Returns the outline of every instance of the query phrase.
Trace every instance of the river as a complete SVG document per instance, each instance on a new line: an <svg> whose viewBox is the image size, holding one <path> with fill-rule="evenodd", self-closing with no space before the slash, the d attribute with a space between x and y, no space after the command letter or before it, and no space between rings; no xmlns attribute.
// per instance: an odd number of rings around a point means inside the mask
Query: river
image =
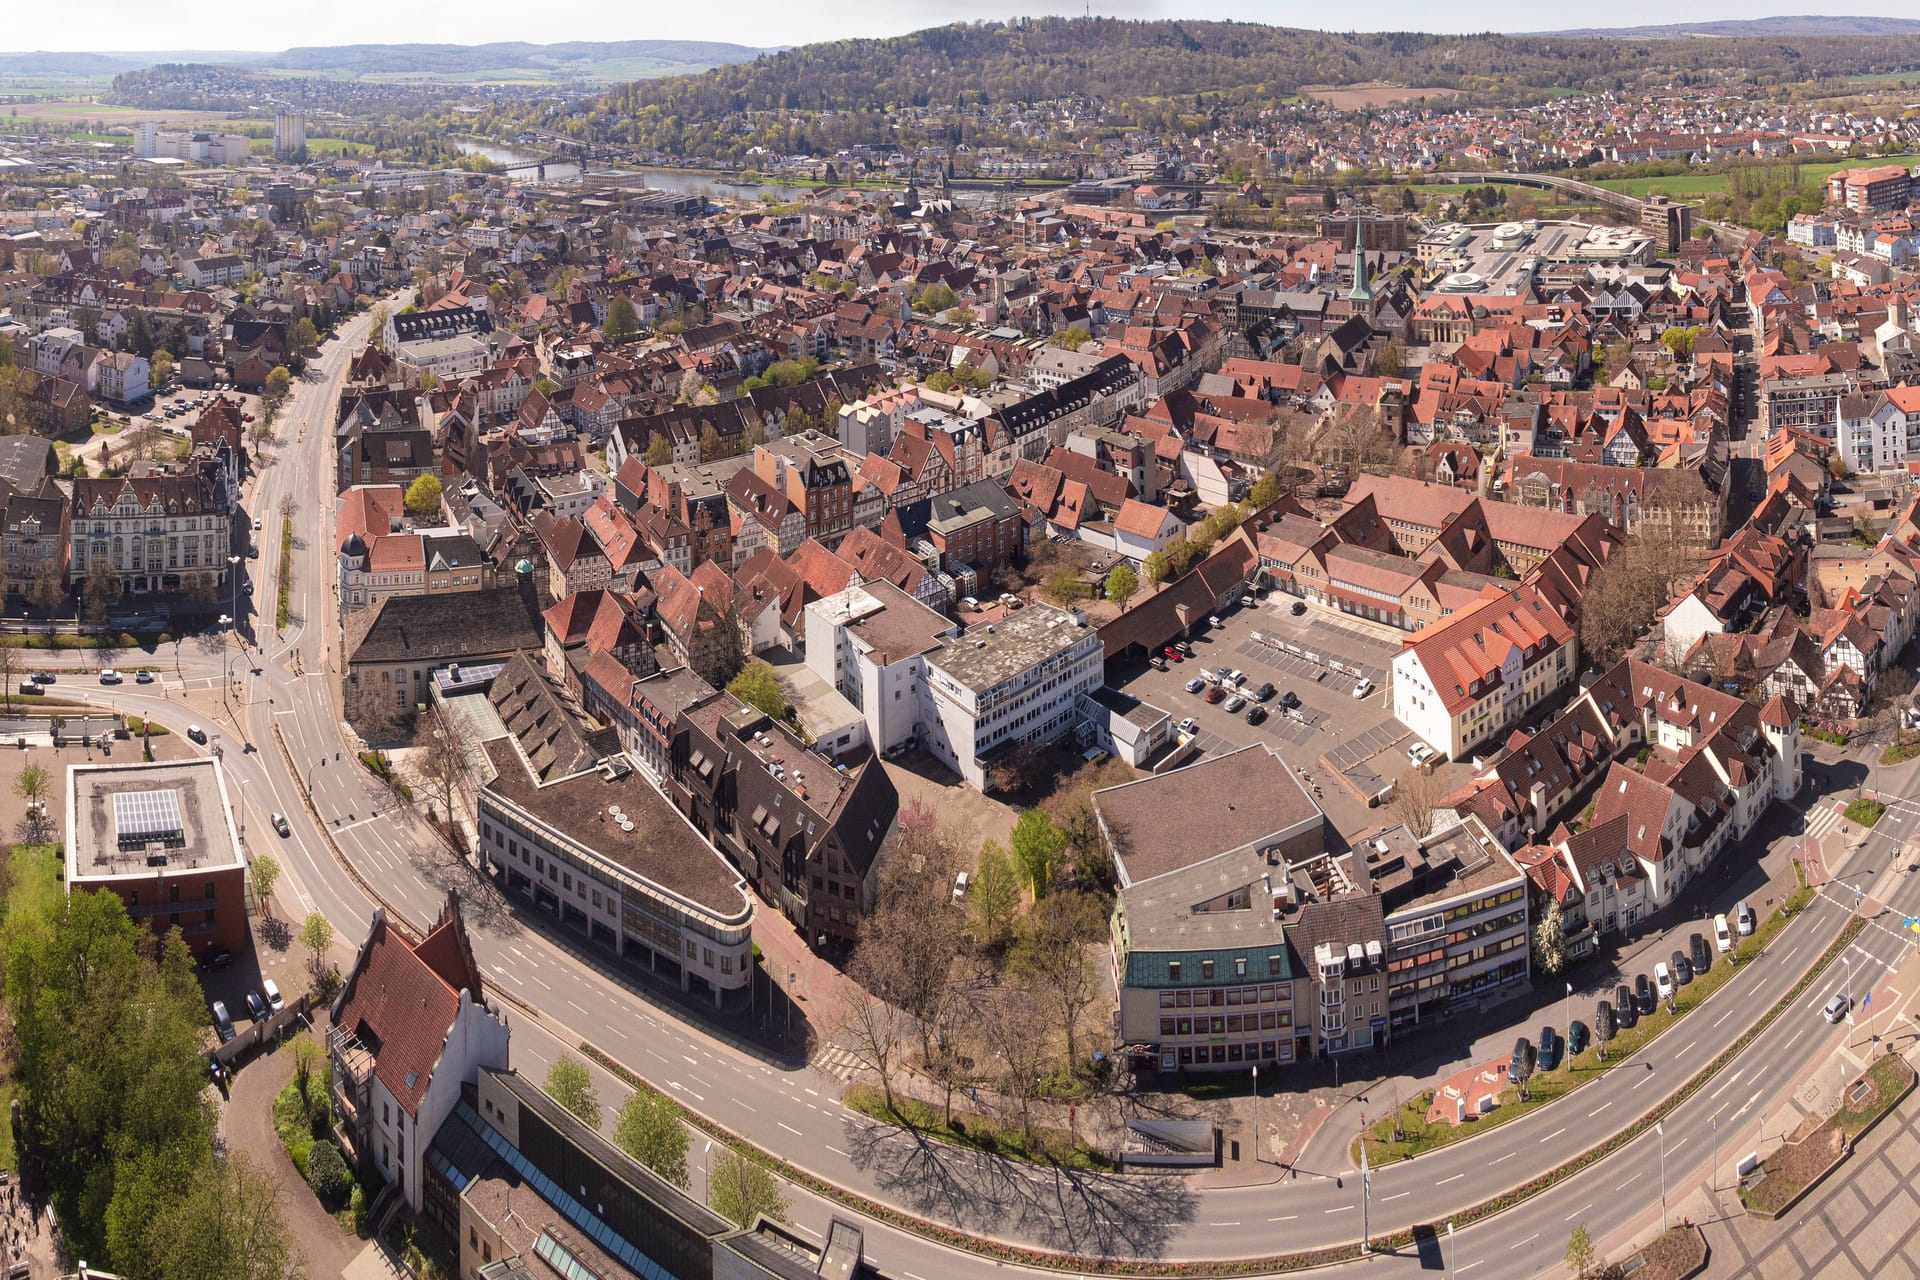
<svg viewBox="0 0 1920 1280"><path fill-rule="evenodd" d="M723 180L709 175L669 169L623 170L642 174L650 188L681 194L705 194L717 199L753 200L765 195L781 201L796 199L805 194L806 188L769 184L740 188L724 185ZM539 153L517 147L473 139L455 139L455 147L465 154L477 155L499 164L528 163L539 159ZM547 182L572 182L580 177L578 164L563 163L546 166ZM533 170L516 170L512 176L526 178L534 177Z"/></svg>

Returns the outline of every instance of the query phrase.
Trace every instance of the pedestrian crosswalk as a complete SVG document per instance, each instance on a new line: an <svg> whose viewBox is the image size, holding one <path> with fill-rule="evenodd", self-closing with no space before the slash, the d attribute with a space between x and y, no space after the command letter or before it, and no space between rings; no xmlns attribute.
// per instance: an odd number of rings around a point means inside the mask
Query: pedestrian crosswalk
<svg viewBox="0 0 1920 1280"><path fill-rule="evenodd" d="M1805 835L1810 838L1818 838L1838 828L1844 820L1841 806L1829 801L1822 801L1805 813Z"/></svg>
<svg viewBox="0 0 1920 1280"><path fill-rule="evenodd" d="M851 1080L864 1069L861 1059L853 1052L839 1045L829 1043L810 1061L810 1066L817 1070L845 1081Z"/></svg>

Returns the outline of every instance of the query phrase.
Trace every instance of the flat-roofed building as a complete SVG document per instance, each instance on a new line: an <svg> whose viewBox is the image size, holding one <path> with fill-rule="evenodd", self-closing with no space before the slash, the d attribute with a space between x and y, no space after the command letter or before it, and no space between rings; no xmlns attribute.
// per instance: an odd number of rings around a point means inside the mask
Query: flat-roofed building
<svg viewBox="0 0 1920 1280"><path fill-rule="evenodd" d="M240 947L246 939L245 900L247 867L219 763L210 757L175 762L78 764L68 767L65 864L67 890L107 890L120 896L130 916L159 933L176 926L195 954Z"/></svg>
<svg viewBox="0 0 1920 1280"><path fill-rule="evenodd" d="M1094 793L1095 818L1113 856L1120 889L1112 923L1121 1041L1140 1070L1243 1069L1243 1064L1311 1056L1310 980L1291 952L1283 913L1288 901L1287 866L1325 855L1325 815L1286 762L1265 746L1253 745L1211 760Z"/></svg>
<svg viewBox="0 0 1920 1280"><path fill-rule="evenodd" d="M653 787L621 762L590 764L561 776L537 777L538 762L527 759L517 738L501 737L482 744L491 778L479 788L477 805L483 858L498 872L506 888L617 955L643 956L653 971L678 978L683 990L705 987L718 1007L727 993L744 989L750 977L752 900L741 877Z"/></svg>

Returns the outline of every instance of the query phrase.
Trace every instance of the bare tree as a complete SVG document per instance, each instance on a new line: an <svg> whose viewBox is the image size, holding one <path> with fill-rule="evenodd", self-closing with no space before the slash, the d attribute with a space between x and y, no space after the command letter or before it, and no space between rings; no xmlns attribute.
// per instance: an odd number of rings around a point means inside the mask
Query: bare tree
<svg viewBox="0 0 1920 1280"><path fill-rule="evenodd" d="M1031 1104L1039 1098L1054 1058L1047 1033L1049 1017L1032 994L1020 987L1002 987L984 1009L983 1032L997 1062L997 1092L1016 1108L1023 1135L1032 1140Z"/></svg>
<svg viewBox="0 0 1920 1280"><path fill-rule="evenodd" d="M1404 771L1394 784L1388 804L1390 813L1409 828L1417 838L1424 838L1431 832L1434 814L1443 797L1443 788L1435 776L1415 766Z"/></svg>
<svg viewBox="0 0 1920 1280"><path fill-rule="evenodd" d="M861 1066L871 1070L878 1076L888 1108L894 1108L894 1082L905 1067L905 1058L915 1033L911 1020L903 1010L863 990L849 988L843 998L834 1031L834 1038L855 1057Z"/></svg>
<svg viewBox="0 0 1920 1280"><path fill-rule="evenodd" d="M921 1061L932 1061L937 1055L962 939L964 916L952 901L950 889L960 862L955 832L923 805L912 804L901 813L893 846L886 852L875 902L862 924L847 973L876 1000L898 1010L918 1045ZM863 1041L869 1057L878 1058L882 1052L876 1033L894 1031L891 1024L876 1026L874 1013L862 1005L850 1011L862 1025L847 1028L853 1037Z"/></svg>
<svg viewBox="0 0 1920 1280"><path fill-rule="evenodd" d="M456 805L464 805L473 772L471 745L462 726L435 703L418 723L413 758L409 769L416 798L425 802L430 822L442 823L456 847L464 848L464 835L456 816Z"/></svg>
<svg viewBox="0 0 1920 1280"><path fill-rule="evenodd" d="M1036 902L1026 930L1011 955L1011 975L1064 1031L1068 1068L1079 1070L1078 1048L1079 1028L1088 1010L1100 996L1100 982L1088 949L1104 935L1106 914L1098 898L1072 890L1048 895Z"/></svg>

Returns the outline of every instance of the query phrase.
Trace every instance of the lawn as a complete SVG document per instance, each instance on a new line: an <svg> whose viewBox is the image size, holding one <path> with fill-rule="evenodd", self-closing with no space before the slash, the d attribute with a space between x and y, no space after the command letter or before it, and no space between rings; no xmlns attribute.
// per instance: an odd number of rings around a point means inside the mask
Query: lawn
<svg viewBox="0 0 1920 1280"><path fill-rule="evenodd" d="M294 530L291 519L284 519L280 548L276 611L276 627L283 631L288 624L290 609L290 595L292 575Z"/></svg>
<svg viewBox="0 0 1920 1280"><path fill-rule="evenodd" d="M1848 821L1869 828L1876 824L1885 811L1885 805L1875 800L1863 797L1849 803L1843 812L1843 817Z"/></svg>
<svg viewBox="0 0 1920 1280"><path fill-rule="evenodd" d="M928 1138L1016 1160L1094 1171L1111 1168L1111 1161L1070 1134L1057 1129L1035 1128L1030 1138L1019 1127L978 1115L956 1113L952 1126L946 1123L941 1107L897 1095L890 1109L880 1088L858 1083L849 1086L841 1099L849 1109Z"/></svg>
<svg viewBox="0 0 1920 1280"><path fill-rule="evenodd" d="M1399 1110L1402 1137L1394 1139L1392 1113L1371 1124L1363 1135L1370 1161L1377 1165L1425 1153L1524 1115L1570 1092L1626 1060L1683 1017L1729 980L1739 967L1718 956L1710 969L1676 992L1672 1014L1662 1004L1630 1028L1620 1028L1607 1046L1607 1061L1601 1062L1597 1044L1565 1060L1551 1072L1535 1072L1527 1084L1528 1100L1520 1101L1518 1088L1510 1085L1497 1091L1498 1106L1488 1114L1458 1127L1445 1120L1430 1124L1425 1117L1434 1094L1428 1089L1403 1103ZM1757 956L1786 925L1787 920L1811 902L1812 890L1803 884L1732 953L1742 962Z"/></svg>
<svg viewBox="0 0 1920 1280"><path fill-rule="evenodd" d="M1657 192L1678 197L1695 197L1727 193L1729 176L1725 170L1663 176L1606 178L1596 180L1591 184L1640 197ZM1920 155L1910 155L1834 160L1797 164L1801 185L1821 185L1834 171L1855 166L1897 163L1909 165L1920 162ZM1786 168L1792 161L1783 160L1765 167Z"/></svg>
<svg viewBox="0 0 1920 1280"><path fill-rule="evenodd" d="M1593 185L1641 197L1657 192L1673 196L1698 196L1723 193L1727 189L1728 175L1723 172L1707 172L1655 177L1610 178L1594 181Z"/></svg>
<svg viewBox="0 0 1920 1280"><path fill-rule="evenodd" d="M63 855L59 844L30 845L14 843L9 852L11 884L7 891L5 915L50 916L57 911L64 896L62 883Z"/></svg>

